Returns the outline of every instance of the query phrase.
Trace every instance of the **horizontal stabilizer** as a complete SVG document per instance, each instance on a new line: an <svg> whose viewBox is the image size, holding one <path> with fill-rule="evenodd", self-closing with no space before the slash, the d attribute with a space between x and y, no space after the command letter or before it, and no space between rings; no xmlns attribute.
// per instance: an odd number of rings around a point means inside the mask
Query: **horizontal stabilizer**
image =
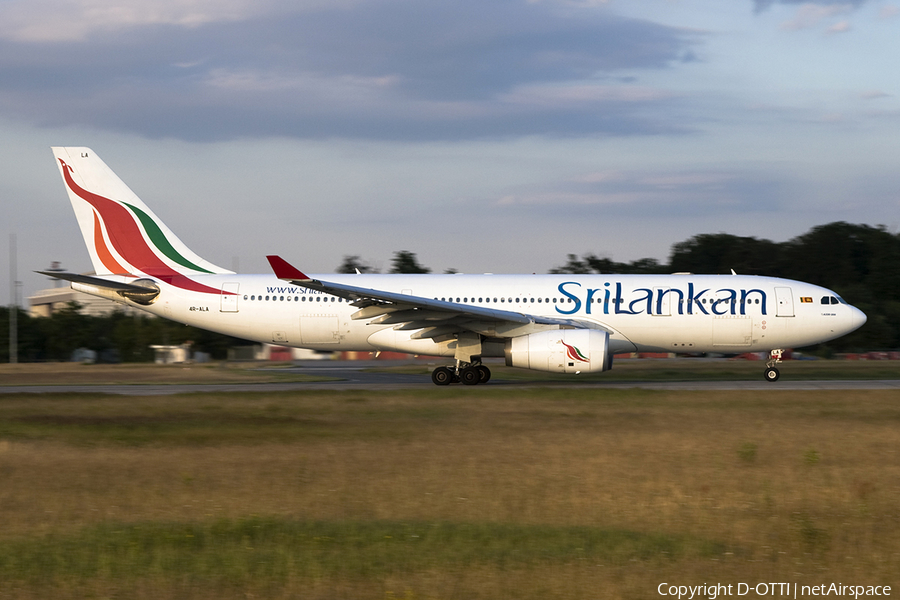
<svg viewBox="0 0 900 600"><path fill-rule="evenodd" d="M65 272L37 271L37 273L57 279L68 281L77 284L85 285L112 291L137 303L145 305L150 304L158 295L160 291L156 284L148 280L146 285L113 281L102 278Z"/></svg>

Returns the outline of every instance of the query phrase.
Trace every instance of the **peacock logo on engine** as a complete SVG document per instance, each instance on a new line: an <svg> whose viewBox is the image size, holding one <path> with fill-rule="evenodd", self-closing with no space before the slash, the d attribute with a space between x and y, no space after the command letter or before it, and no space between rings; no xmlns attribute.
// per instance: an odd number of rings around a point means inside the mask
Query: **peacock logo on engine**
<svg viewBox="0 0 900 600"><path fill-rule="evenodd" d="M567 355L570 360L581 362L590 362L588 358L576 347L572 345L567 344L561 340L558 342L565 346L567 350Z"/></svg>

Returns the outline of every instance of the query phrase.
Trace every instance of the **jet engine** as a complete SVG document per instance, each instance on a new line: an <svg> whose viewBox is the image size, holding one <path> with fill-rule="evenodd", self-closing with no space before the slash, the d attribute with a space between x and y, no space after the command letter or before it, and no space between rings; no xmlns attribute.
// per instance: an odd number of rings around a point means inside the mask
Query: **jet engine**
<svg viewBox="0 0 900 600"><path fill-rule="evenodd" d="M505 354L507 366L562 373L598 372L608 370L612 367L612 356L609 352L609 334L605 331L582 329L569 329L545 331L512 338L506 341Z"/></svg>

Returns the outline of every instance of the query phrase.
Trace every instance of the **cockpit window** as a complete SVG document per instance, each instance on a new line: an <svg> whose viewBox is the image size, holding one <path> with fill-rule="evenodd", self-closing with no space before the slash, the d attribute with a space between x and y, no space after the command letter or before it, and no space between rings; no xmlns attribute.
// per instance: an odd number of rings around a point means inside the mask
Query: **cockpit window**
<svg viewBox="0 0 900 600"><path fill-rule="evenodd" d="M846 304L848 303L838 296L823 296L821 299L821 304L826 305Z"/></svg>

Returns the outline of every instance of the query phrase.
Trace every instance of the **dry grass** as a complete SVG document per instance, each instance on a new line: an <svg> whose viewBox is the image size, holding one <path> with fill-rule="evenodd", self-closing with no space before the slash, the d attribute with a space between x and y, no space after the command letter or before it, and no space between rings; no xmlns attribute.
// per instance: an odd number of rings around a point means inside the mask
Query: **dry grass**
<svg viewBox="0 0 900 600"><path fill-rule="evenodd" d="M0 364L0 385L72 385L145 384L181 384L307 381L310 377L289 373L279 373L277 369L263 367L277 367L284 363L267 363L249 362L245 363L224 363L169 365L143 364L92 365L77 363L34 363Z"/></svg>
<svg viewBox="0 0 900 600"><path fill-rule="evenodd" d="M274 395L111 398L61 395L0 397L0 598L76 597L459 598L642 598L655 596L658 583L794 581L804 584L837 581L897 586L900 567L900 524L896 507L900 484L900 394L891 391L726 393L459 388L421 392L302 392ZM325 537L335 541L328 554L269 541L264 559L240 558L242 533L230 533L232 542L195 551L225 565L221 574L187 564L153 572L116 570L116 552L92 560L114 565L85 575L3 568L3 552L52 554L52 547L96 548L108 531L137 526L162 531L157 538L136 540L160 553L179 527L193 526L192 537L222 523L236 531L260 518L291 539ZM378 532L429 526L448 528L447 543L423 546L414 560L403 556L351 572L340 566L382 553ZM644 550L585 548L583 537L606 540L622 532L638 540ZM521 554L471 553L487 539L520 546ZM253 562L273 564L290 564L278 576L251 566ZM376 532L360 542L359 528Z"/></svg>

